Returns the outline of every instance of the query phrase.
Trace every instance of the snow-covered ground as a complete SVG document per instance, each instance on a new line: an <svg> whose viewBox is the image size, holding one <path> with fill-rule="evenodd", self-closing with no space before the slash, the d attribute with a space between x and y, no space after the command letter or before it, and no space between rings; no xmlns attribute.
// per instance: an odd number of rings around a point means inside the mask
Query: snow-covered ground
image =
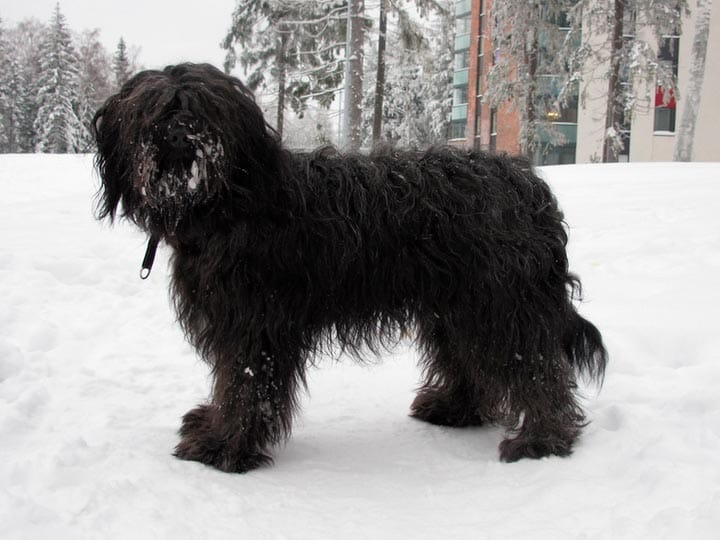
<svg viewBox="0 0 720 540"><path fill-rule="evenodd" d="M412 347L402 348L376 366L324 362L311 375L301 417L288 444L276 451L276 465L243 475L228 474L171 457L181 414L208 396L207 370L183 340L166 297L167 253L162 250L150 280L140 282L138 274L146 239L125 223L111 229L93 220L91 199L97 184L89 156L0 156L0 539L109 539L178 538L221 539L651 539L718 539L720 526L720 164L650 164L550 167L543 171L555 189L570 226L570 265L583 278L586 300L580 310L603 331L612 359L603 390L586 389L586 405L591 421L571 458L500 464L496 450L503 433L495 428L453 430L431 426L406 417L419 376Z"/></svg>

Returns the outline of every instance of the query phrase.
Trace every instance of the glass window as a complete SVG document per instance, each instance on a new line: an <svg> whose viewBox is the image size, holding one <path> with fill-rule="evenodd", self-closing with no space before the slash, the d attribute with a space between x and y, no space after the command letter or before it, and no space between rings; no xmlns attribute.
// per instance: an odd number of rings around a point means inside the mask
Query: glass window
<svg viewBox="0 0 720 540"><path fill-rule="evenodd" d="M453 86L459 86L463 85L467 86L468 82L468 68L463 70L455 71L453 74Z"/></svg>
<svg viewBox="0 0 720 540"><path fill-rule="evenodd" d="M456 19L455 25L455 29L456 35L465 34L470 33L470 26L471 22L470 17L462 17Z"/></svg>
<svg viewBox="0 0 720 540"><path fill-rule="evenodd" d="M472 6L471 0L459 0L455 2L455 15L463 15L471 11L471 4Z"/></svg>
<svg viewBox="0 0 720 540"><path fill-rule="evenodd" d="M497 110L493 109L491 112L490 121L490 151L495 151L497 146Z"/></svg>
<svg viewBox="0 0 720 540"><path fill-rule="evenodd" d="M469 67L469 49L464 49L466 50L456 52L454 58L454 69L457 70L464 69Z"/></svg>
<svg viewBox="0 0 720 540"><path fill-rule="evenodd" d="M453 88L453 104L455 105L464 104L468 103L468 90L467 86L461 86Z"/></svg>
<svg viewBox="0 0 720 540"><path fill-rule="evenodd" d="M455 121L458 120L462 120L464 121L467 117L468 104L463 104L461 105L457 105L452 107L451 120Z"/></svg>
<svg viewBox="0 0 720 540"><path fill-rule="evenodd" d="M466 123L465 120L459 120L451 122L451 128L450 139L460 139L465 138Z"/></svg>
<svg viewBox="0 0 720 540"><path fill-rule="evenodd" d="M654 118L654 131L659 132L675 132L676 114L676 105L674 93L671 87L668 91L658 85L656 92ZM676 77L678 72L679 46L679 36L667 36L660 40L658 51L658 60L662 67Z"/></svg>
<svg viewBox="0 0 720 540"><path fill-rule="evenodd" d="M675 132L675 118L676 120L675 108L665 107L655 107L654 124L654 131Z"/></svg>

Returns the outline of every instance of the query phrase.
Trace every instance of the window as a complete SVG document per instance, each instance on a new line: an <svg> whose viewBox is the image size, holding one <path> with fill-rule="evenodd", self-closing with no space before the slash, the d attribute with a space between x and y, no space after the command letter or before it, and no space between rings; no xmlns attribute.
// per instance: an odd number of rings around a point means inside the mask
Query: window
<svg viewBox="0 0 720 540"><path fill-rule="evenodd" d="M675 132L676 116L676 103L672 87L668 88L658 85L656 89L654 119L654 132ZM658 56L661 72L661 77L667 80L671 77L673 81L677 78L679 55L679 36L667 36L662 39L659 45Z"/></svg>
<svg viewBox="0 0 720 540"><path fill-rule="evenodd" d="M464 104L468 103L468 91L467 86L461 86L453 88L453 104L456 105Z"/></svg>
<svg viewBox="0 0 720 540"><path fill-rule="evenodd" d="M676 112L675 108L665 107L655 107L654 124L654 132L675 132L675 128Z"/></svg>
<svg viewBox="0 0 720 540"><path fill-rule="evenodd" d="M472 5L471 0L459 0L455 2L455 16L461 16L470 13Z"/></svg>
<svg viewBox="0 0 720 540"><path fill-rule="evenodd" d="M465 69L469 67L469 48L464 50L455 52L454 63L454 69L457 70Z"/></svg>
<svg viewBox="0 0 720 540"><path fill-rule="evenodd" d="M466 123L465 119L461 121L457 120L451 122L451 128L450 139L461 139L465 138L465 133Z"/></svg>
<svg viewBox="0 0 720 540"><path fill-rule="evenodd" d="M495 151L497 143L497 110L492 108L490 119L490 151Z"/></svg>
<svg viewBox="0 0 720 540"><path fill-rule="evenodd" d="M456 35L466 34L470 33L470 29L471 21L470 17L462 17L456 19L455 26L455 31Z"/></svg>

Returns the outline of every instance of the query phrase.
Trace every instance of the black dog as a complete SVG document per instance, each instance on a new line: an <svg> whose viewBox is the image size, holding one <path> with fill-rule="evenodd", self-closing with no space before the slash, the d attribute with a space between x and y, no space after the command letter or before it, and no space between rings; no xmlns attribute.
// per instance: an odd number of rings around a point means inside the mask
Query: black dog
<svg viewBox="0 0 720 540"><path fill-rule="evenodd" d="M563 217L548 187L524 160L450 148L421 151L380 150L369 155L341 154L328 147L308 154L285 150L243 83L208 65L183 64L137 74L97 112L94 123L98 149L96 163L102 181L98 217L123 216L174 249L171 291L180 321L191 343L212 367L214 379L211 400L184 415L176 456L241 473L269 461L268 448L289 434L308 360L331 341L357 355L365 346L374 351L392 344L398 335L414 331L423 356L425 382L411 406L412 416L439 425L462 426L499 422L514 433L499 446L503 461L569 454L585 420L574 394L578 373L601 381L607 359L598 329L578 315L571 301L580 284L568 270Z"/></svg>

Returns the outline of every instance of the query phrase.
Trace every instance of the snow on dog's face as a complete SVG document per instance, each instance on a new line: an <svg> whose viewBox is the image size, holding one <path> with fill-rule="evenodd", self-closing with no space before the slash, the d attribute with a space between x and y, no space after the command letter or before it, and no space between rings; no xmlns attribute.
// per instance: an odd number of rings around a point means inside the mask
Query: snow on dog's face
<svg viewBox="0 0 720 540"><path fill-rule="evenodd" d="M150 130L139 142L131 159L132 165L131 178L134 189L139 193L142 205L161 217L167 230L172 232L188 207L198 205L210 199L226 181L226 164L224 147L219 138L212 135L206 127L202 127L185 111L181 110L172 114L169 121L152 125Z"/></svg>
<svg viewBox="0 0 720 540"><path fill-rule="evenodd" d="M279 203L280 181L285 175L279 136L266 122L251 92L237 79L207 64L186 63L155 70L142 71L128 80L117 94L110 97L96 113L93 125L97 144L96 167L102 181L99 194L98 217L113 219L117 213L158 237L178 235L183 227L208 214L220 199L237 214L256 215Z"/></svg>
<svg viewBox="0 0 720 540"><path fill-rule="evenodd" d="M217 104L223 100L215 95L217 88L207 78L209 74L219 77L210 66L184 65L162 71L144 71L130 79L115 96L108 99L95 116L94 128L98 149L96 163L102 182L99 216L114 218L119 205L123 215L147 230L159 235L173 235L183 218L227 190L230 170L226 141L220 136L221 112ZM233 136L223 135L226 140Z"/></svg>

